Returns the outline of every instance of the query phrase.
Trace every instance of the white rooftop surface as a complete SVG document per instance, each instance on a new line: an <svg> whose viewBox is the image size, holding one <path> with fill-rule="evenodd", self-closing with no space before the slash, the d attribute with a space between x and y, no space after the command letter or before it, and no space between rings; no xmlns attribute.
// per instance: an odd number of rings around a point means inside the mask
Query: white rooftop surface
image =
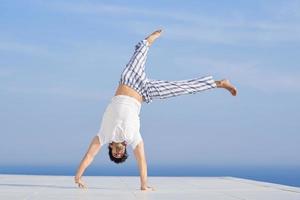
<svg viewBox="0 0 300 200"><path fill-rule="evenodd" d="M119 198L123 200L146 199L164 200L169 199L175 200L180 199L228 200L300 200L300 188L282 185L237 178L231 177L148 177L149 185L154 185L157 191L145 192L139 190L139 177L132 177L86 176L82 178L89 188L86 190L79 188L73 183L73 176L56 176L34 175L18 175L0 174L0 200L47 200L62 199L66 200L70 199L75 200L112 199Z"/></svg>

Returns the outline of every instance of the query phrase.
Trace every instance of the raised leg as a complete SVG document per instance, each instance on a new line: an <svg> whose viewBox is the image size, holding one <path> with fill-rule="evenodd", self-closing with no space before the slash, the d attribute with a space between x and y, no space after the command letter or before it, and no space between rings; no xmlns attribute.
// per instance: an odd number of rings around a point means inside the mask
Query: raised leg
<svg viewBox="0 0 300 200"><path fill-rule="evenodd" d="M149 99L161 99L173 97L186 94L192 94L209 89L218 87L214 80L212 76L206 76L204 77L185 80L176 81L156 80L148 79L147 86L148 95Z"/></svg>
<svg viewBox="0 0 300 200"><path fill-rule="evenodd" d="M135 47L135 50L133 55L123 71L120 79L119 84L124 84L129 86L141 93L142 92L142 88L145 83L146 79L145 68L145 63L147 58L147 54L150 46L160 35L162 31L160 30L159 30L152 33L144 39L139 42Z"/></svg>
<svg viewBox="0 0 300 200"><path fill-rule="evenodd" d="M196 78L192 79L176 81L158 80L148 79L146 85L147 89L145 93L146 99L145 98L146 103L148 103L152 101L152 99L162 99L188 94L195 94L195 93L214 88L223 88L229 91L233 96L237 96L237 89L228 81L230 80L224 79L219 81L215 81L212 76L206 76L204 77Z"/></svg>
<svg viewBox="0 0 300 200"><path fill-rule="evenodd" d="M145 80L146 77L145 72L145 64L149 48L149 44L147 40L143 39L145 40L140 41L135 47L135 51L133 55L123 71L120 79L119 84L123 84L128 85L132 87L134 86L136 87L141 81ZM133 89L137 89L139 88L135 88Z"/></svg>

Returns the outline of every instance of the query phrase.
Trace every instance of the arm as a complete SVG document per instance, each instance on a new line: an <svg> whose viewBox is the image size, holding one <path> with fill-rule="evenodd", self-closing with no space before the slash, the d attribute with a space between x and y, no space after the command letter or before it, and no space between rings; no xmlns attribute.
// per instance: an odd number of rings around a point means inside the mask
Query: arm
<svg viewBox="0 0 300 200"><path fill-rule="evenodd" d="M99 151L101 147L101 144L98 138L98 136L95 136L90 144L89 148L84 157L81 161L81 162L77 170L76 174L74 178L75 179L75 183L79 185L78 186L82 188L86 188L85 184L84 183L81 179L81 177L85 170L91 163L93 160L95 156Z"/></svg>
<svg viewBox="0 0 300 200"><path fill-rule="evenodd" d="M147 166L144 149L144 144L142 140L135 148L134 150L134 154L137 161L138 166L140 171L140 178L141 186L141 190L153 190L153 188L148 186L147 183Z"/></svg>

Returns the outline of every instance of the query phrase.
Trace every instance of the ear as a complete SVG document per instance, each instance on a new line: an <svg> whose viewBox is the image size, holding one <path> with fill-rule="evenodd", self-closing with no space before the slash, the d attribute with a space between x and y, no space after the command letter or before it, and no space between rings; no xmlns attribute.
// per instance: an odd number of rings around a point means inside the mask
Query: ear
<svg viewBox="0 0 300 200"><path fill-rule="evenodd" d="M112 148L113 148L113 144L111 143L108 145Z"/></svg>

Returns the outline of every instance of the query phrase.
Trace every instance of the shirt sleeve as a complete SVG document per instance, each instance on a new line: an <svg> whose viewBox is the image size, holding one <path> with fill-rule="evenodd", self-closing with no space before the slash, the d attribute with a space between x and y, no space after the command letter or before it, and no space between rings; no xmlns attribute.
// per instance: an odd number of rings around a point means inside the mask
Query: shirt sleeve
<svg viewBox="0 0 300 200"><path fill-rule="evenodd" d="M104 134L97 134L98 137L100 141L100 146L102 146L108 142L106 141L104 136L102 135Z"/></svg>
<svg viewBox="0 0 300 200"><path fill-rule="evenodd" d="M142 141L144 140L142 138L140 132L138 132L133 139L133 140L130 144L133 150L134 149L135 149L138 144Z"/></svg>

